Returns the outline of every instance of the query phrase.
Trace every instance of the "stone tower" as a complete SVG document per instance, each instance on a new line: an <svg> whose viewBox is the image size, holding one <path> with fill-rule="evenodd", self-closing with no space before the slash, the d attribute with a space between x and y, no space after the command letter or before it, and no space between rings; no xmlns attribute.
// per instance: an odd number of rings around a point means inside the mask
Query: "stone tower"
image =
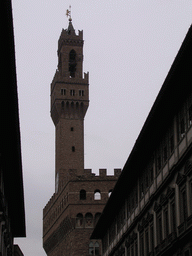
<svg viewBox="0 0 192 256"><path fill-rule="evenodd" d="M104 207L121 171L120 169L115 169L113 176L106 176L106 169L100 169L98 177L92 173L90 169L84 169L84 119L89 103L89 78L88 73L83 73L83 31L80 31L76 34L70 17L68 28L62 31L58 43L58 68L51 84L51 116L56 129L56 155L55 178L55 192L43 210L43 246L48 256L77 256L100 255L100 241L90 241L90 236L97 221Z"/></svg>

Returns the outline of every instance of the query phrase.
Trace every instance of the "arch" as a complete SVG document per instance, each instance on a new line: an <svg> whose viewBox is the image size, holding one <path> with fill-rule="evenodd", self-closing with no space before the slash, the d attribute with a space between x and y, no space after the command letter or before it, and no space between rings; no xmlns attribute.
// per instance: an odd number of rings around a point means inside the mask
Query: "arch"
<svg viewBox="0 0 192 256"><path fill-rule="evenodd" d="M94 255L94 246L93 242L90 242L89 245L89 255Z"/></svg>
<svg viewBox="0 0 192 256"><path fill-rule="evenodd" d="M108 193L108 197L110 197L112 192L112 189L110 189Z"/></svg>
<svg viewBox="0 0 192 256"><path fill-rule="evenodd" d="M94 200L101 200L101 194L100 189L99 191L98 189L94 191Z"/></svg>
<svg viewBox="0 0 192 256"><path fill-rule="evenodd" d="M83 188L80 192L80 200L86 200L86 192Z"/></svg>
<svg viewBox="0 0 192 256"><path fill-rule="evenodd" d="M76 216L76 227L81 227L83 224L83 214L82 213L78 213Z"/></svg>
<svg viewBox="0 0 192 256"><path fill-rule="evenodd" d="M72 49L69 54L69 69L70 75L71 77L75 77L76 67L77 63L76 62L76 54L75 50Z"/></svg>
<svg viewBox="0 0 192 256"><path fill-rule="evenodd" d="M66 109L69 110L69 102L67 100L66 105Z"/></svg>
<svg viewBox="0 0 192 256"><path fill-rule="evenodd" d="M86 227L92 227L93 225L93 217L92 213L88 212L87 214L86 212L85 219L86 223Z"/></svg>
<svg viewBox="0 0 192 256"><path fill-rule="evenodd" d="M95 244L94 248L95 246L95 255L99 255L99 244L96 240Z"/></svg>

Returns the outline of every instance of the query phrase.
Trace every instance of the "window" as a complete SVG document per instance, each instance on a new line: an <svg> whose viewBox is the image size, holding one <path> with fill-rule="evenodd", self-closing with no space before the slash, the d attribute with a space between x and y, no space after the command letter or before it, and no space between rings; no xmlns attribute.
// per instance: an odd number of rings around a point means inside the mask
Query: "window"
<svg viewBox="0 0 192 256"><path fill-rule="evenodd" d="M84 96L84 90L79 90L79 96Z"/></svg>
<svg viewBox="0 0 192 256"><path fill-rule="evenodd" d="M73 50L71 50L69 54L69 69L70 75L71 77L75 77L76 68L77 64L76 59L76 52Z"/></svg>
<svg viewBox="0 0 192 256"><path fill-rule="evenodd" d="M90 213L86 213L85 218L86 223L86 227L93 227L93 215Z"/></svg>
<svg viewBox="0 0 192 256"><path fill-rule="evenodd" d="M140 255L144 255L144 234L143 231L140 235Z"/></svg>
<svg viewBox="0 0 192 256"><path fill-rule="evenodd" d="M149 251L149 236L148 227L145 231L145 245L146 255L148 255Z"/></svg>
<svg viewBox="0 0 192 256"><path fill-rule="evenodd" d="M61 89L61 95L66 95L66 89Z"/></svg>
<svg viewBox="0 0 192 256"><path fill-rule="evenodd" d="M89 247L89 255L94 255L94 247L93 242L90 242Z"/></svg>
<svg viewBox="0 0 192 256"><path fill-rule="evenodd" d="M94 195L94 200L101 200L101 195L100 190L95 190Z"/></svg>
<svg viewBox="0 0 192 256"><path fill-rule="evenodd" d="M135 256L138 256L138 244L137 246L138 242L137 244L137 239L136 237L135 244Z"/></svg>
<svg viewBox="0 0 192 256"><path fill-rule="evenodd" d="M181 223L187 219L187 199L186 188L185 186L181 188L180 191L180 205L181 219L180 217Z"/></svg>
<svg viewBox="0 0 192 256"><path fill-rule="evenodd" d="M77 227L81 227L83 224L83 215L80 213L78 213L76 217L76 225Z"/></svg>
<svg viewBox="0 0 192 256"><path fill-rule="evenodd" d="M165 208L164 211L164 232L165 230L164 234L165 232L165 238L167 238L169 234L169 227L168 212L168 208Z"/></svg>
<svg viewBox="0 0 192 256"><path fill-rule="evenodd" d="M95 244L95 255L99 255L99 245L97 241Z"/></svg>
<svg viewBox="0 0 192 256"><path fill-rule="evenodd" d="M72 152L75 152L75 146L72 146Z"/></svg>
<svg viewBox="0 0 192 256"><path fill-rule="evenodd" d="M151 251L155 250L154 249L154 232L153 221L150 226L150 235L151 247Z"/></svg>
<svg viewBox="0 0 192 256"><path fill-rule="evenodd" d="M86 200L86 192L83 188L80 192L80 200Z"/></svg>
<svg viewBox="0 0 192 256"><path fill-rule="evenodd" d="M76 90L72 89L70 91L70 96L75 96L75 91Z"/></svg>
<svg viewBox="0 0 192 256"><path fill-rule="evenodd" d="M162 239L162 213L161 212L157 214L157 237L158 239L157 240L159 245L161 243Z"/></svg>
<svg viewBox="0 0 192 256"><path fill-rule="evenodd" d="M70 127L72 128L69 130L74 131L74 127Z"/></svg>
<svg viewBox="0 0 192 256"><path fill-rule="evenodd" d="M112 188L110 191L109 189L108 196L109 197L110 197L112 192Z"/></svg>
<svg viewBox="0 0 192 256"><path fill-rule="evenodd" d="M176 230L176 218L175 209L176 211L175 206L175 199L173 199L170 203L170 212L171 222L171 226L172 232L175 232Z"/></svg>

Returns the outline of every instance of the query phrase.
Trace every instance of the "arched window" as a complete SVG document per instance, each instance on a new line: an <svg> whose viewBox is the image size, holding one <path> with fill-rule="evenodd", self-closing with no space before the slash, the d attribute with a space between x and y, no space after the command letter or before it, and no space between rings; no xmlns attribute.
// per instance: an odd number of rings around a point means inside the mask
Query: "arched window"
<svg viewBox="0 0 192 256"><path fill-rule="evenodd" d="M83 215L80 213L78 213L76 217L76 227L81 227L83 224Z"/></svg>
<svg viewBox="0 0 192 256"><path fill-rule="evenodd" d="M93 242L90 242L89 247L89 255L94 255L94 247Z"/></svg>
<svg viewBox="0 0 192 256"><path fill-rule="evenodd" d="M75 77L76 67L77 63L76 62L76 52L73 50L71 50L69 54L69 69L70 75L71 77Z"/></svg>
<svg viewBox="0 0 192 256"><path fill-rule="evenodd" d="M99 243L97 241L95 244L95 255L99 255Z"/></svg>
<svg viewBox="0 0 192 256"><path fill-rule="evenodd" d="M99 243L98 242L92 243L94 242L90 242L89 247L89 255L99 255Z"/></svg>
<svg viewBox="0 0 192 256"><path fill-rule="evenodd" d="M86 227L93 227L93 215L90 213L86 213L85 217Z"/></svg>
<svg viewBox="0 0 192 256"><path fill-rule="evenodd" d="M101 200L101 195L100 190L95 190L94 195L94 200Z"/></svg>
<svg viewBox="0 0 192 256"><path fill-rule="evenodd" d="M110 197L112 192L112 188L110 191L109 189L108 196L109 197Z"/></svg>
<svg viewBox="0 0 192 256"><path fill-rule="evenodd" d="M86 200L86 191L82 189L80 192L80 200Z"/></svg>

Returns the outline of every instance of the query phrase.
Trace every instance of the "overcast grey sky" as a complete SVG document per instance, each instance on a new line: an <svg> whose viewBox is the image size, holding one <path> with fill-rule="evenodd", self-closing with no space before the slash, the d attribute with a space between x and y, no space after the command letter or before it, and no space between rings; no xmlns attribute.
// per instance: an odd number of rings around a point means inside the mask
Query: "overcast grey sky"
<svg viewBox="0 0 192 256"><path fill-rule="evenodd" d="M68 22L65 12L68 7L72 6L72 20L75 30L84 30L84 71L90 73L90 105L85 120L85 168L90 168L97 174L99 168L108 168L108 174L112 174L114 168L123 168L130 152L174 59L192 22L192 1L186 0L181 1L177 0L117 0L86 0L82 1L78 0L13 0L13 9L19 102L23 168L25 196L26 219L27 227L27 238L16 240L26 256L36 255L45 256L42 246L42 209L54 192L55 153L54 142L55 131L50 116L50 85L57 66L57 44L62 28L67 28Z"/></svg>

